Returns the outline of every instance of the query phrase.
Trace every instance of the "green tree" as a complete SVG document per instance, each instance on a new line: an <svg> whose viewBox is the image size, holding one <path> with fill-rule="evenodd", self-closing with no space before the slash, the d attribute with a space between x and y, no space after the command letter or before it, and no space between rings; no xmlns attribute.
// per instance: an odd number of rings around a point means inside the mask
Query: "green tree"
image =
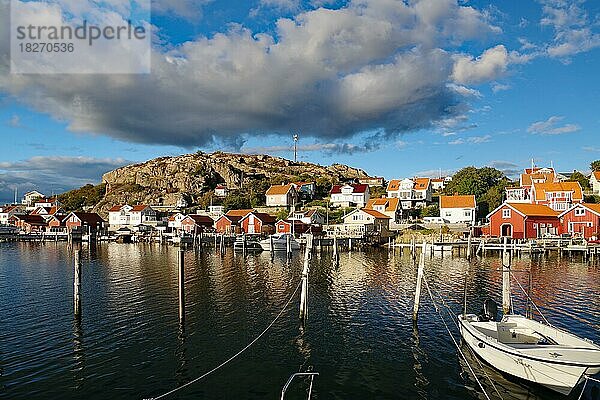
<svg viewBox="0 0 600 400"><path fill-rule="evenodd" d="M276 217L277 220L286 220L289 215L289 213L286 209L282 209L277 212Z"/></svg>
<svg viewBox="0 0 600 400"><path fill-rule="evenodd" d="M429 206L421 208L420 211L420 216L424 218L425 217L439 217L440 213L439 204L434 203Z"/></svg>
<svg viewBox="0 0 600 400"><path fill-rule="evenodd" d="M590 184L589 180L585 175L578 171L574 171L572 175L570 177L568 181L577 182L579 182L581 186L584 190L586 189L590 189Z"/></svg>
<svg viewBox="0 0 600 400"><path fill-rule="evenodd" d="M59 195L58 194L58 199L67 211L75 211L83 209L83 207L89 207L94 206L101 201L105 194L105 185L103 184L95 185L89 184L77 189L72 190Z"/></svg>
<svg viewBox="0 0 600 400"><path fill-rule="evenodd" d="M592 171L600 171L600 160L596 160L596 161L591 162L590 166Z"/></svg>
<svg viewBox="0 0 600 400"><path fill-rule="evenodd" d="M250 209L251 205L250 198L244 193L231 193L223 200L223 205L226 211L240 209Z"/></svg>

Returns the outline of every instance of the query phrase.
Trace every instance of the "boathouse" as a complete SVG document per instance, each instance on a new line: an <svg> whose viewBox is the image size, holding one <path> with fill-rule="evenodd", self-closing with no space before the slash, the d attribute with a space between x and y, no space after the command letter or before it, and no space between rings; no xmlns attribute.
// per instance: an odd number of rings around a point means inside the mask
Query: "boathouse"
<svg viewBox="0 0 600 400"><path fill-rule="evenodd" d="M217 219L214 224L217 233L231 234L236 233L242 233L241 229L240 224L241 219L253 211L252 209L243 209L241 210L231 210Z"/></svg>
<svg viewBox="0 0 600 400"><path fill-rule="evenodd" d="M574 205L568 210L558 215L562 225L562 232L570 234L575 237L581 237L588 239L597 240L600 236L600 204L593 204L584 203Z"/></svg>
<svg viewBox="0 0 600 400"><path fill-rule="evenodd" d="M78 232L94 234L103 231L105 227L106 221L100 217L97 213L75 212L71 212L63 221L65 226L68 231L78 231Z"/></svg>
<svg viewBox="0 0 600 400"><path fill-rule="evenodd" d="M492 237L507 237L515 239L532 239L542 237L549 235L558 235L561 231L561 225L558 217L559 213L545 205L541 205L524 203L506 203L506 202L488 214L489 225L486 232Z"/></svg>
<svg viewBox="0 0 600 400"><path fill-rule="evenodd" d="M204 232L202 233L214 231L214 221L211 217L207 215L202 215L192 214L184 217L181 222L180 227L182 231L189 234Z"/></svg>
<svg viewBox="0 0 600 400"><path fill-rule="evenodd" d="M275 232L275 226L276 218L266 213L260 213L255 211L250 213L243 217L240 221L240 225L243 232L247 234L263 234L261 233L271 234Z"/></svg>

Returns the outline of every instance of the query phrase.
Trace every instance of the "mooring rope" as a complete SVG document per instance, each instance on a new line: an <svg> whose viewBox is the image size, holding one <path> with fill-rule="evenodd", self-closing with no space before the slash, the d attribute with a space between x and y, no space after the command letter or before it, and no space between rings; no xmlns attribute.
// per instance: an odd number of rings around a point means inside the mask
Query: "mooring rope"
<svg viewBox="0 0 600 400"><path fill-rule="evenodd" d="M437 296L438 296L450 317L457 329L460 330L456 317L449 306L441 295L437 292ZM503 398L490 376L488 375L479 359L475 356L474 358L478 363L482 371L490 383L496 393L500 399L504 399ZM434 305L437 312L438 308L433 299L432 293L425 275L423 277L425 285Z"/></svg>
<svg viewBox="0 0 600 400"><path fill-rule="evenodd" d="M273 321L253 340L247 345L235 354L217 366L198 377L182 385L158 396L145 399L146 400L156 400L164 398L172 394L201 380L215 372L235 359L255 344L260 338L266 334L269 330L283 314L288 307L298 291L303 281L301 281L285 304L282 310L277 315Z"/></svg>
<svg viewBox="0 0 600 400"><path fill-rule="evenodd" d="M442 314L440 312L432 295L431 291L428 290L429 295L438 315L442 321L447 332L462 358L465 362L469 370L475 379L480 388L485 396L487 400L491 400L489 396L483 386L467 359L465 355L456 341ZM425 276L423 276L427 287L429 287Z"/></svg>
<svg viewBox="0 0 600 400"><path fill-rule="evenodd" d="M551 326L550 322L548 320L544 315L536 304L533 300L525 290L519 281L514 274L510 271L511 276L519 286L522 291L527 298L535 308L540 315L543 319L546 324Z"/></svg>

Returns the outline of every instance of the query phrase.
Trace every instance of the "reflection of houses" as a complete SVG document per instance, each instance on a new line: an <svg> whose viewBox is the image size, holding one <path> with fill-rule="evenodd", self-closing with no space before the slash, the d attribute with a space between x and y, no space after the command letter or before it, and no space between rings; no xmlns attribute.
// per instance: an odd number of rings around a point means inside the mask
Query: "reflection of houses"
<svg viewBox="0 0 600 400"><path fill-rule="evenodd" d="M591 173L590 181L590 185L592 189L593 194L598 195L600 195L600 171L595 171Z"/></svg>
<svg viewBox="0 0 600 400"><path fill-rule="evenodd" d="M440 217L449 223L456 223L474 225L476 216L476 201L474 195L463 195L445 196L441 195L439 199Z"/></svg>
<svg viewBox="0 0 600 400"><path fill-rule="evenodd" d="M71 212L64 220L64 224L68 232L69 231L76 231L85 234L95 234L104 231L106 221L100 217L97 213L75 212Z"/></svg>
<svg viewBox="0 0 600 400"><path fill-rule="evenodd" d="M294 220L298 220L305 224L310 225L314 225L316 224L321 225L325 223L325 217L320 213L316 210L312 209L314 210L294 211L288 216L287 220L289 221Z"/></svg>
<svg viewBox="0 0 600 400"><path fill-rule="evenodd" d="M180 229L184 232L188 234L200 233L204 233L213 231L214 221L210 216L205 215L201 215L191 214L192 215L185 216L180 225Z"/></svg>
<svg viewBox="0 0 600 400"><path fill-rule="evenodd" d="M288 207L292 206L296 204L298 200L298 196L293 184L288 184L286 185L276 185L272 186L267 190L266 195L266 205L269 207Z"/></svg>
<svg viewBox="0 0 600 400"><path fill-rule="evenodd" d="M236 233L241 233L241 229L240 224L241 219L254 210L249 209L247 210L231 210L217 219L214 224L216 232L219 233L231 234Z"/></svg>
<svg viewBox="0 0 600 400"><path fill-rule="evenodd" d="M559 216L562 226L562 232L571 234L571 235L588 239L598 239L600 236L600 204L589 204L583 203L574 205L568 210L563 212Z"/></svg>
<svg viewBox="0 0 600 400"><path fill-rule="evenodd" d="M374 210L362 209L355 209L343 218L343 229L345 233L353 235L362 235L372 233L378 233L385 237L388 234L390 217Z"/></svg>
<svg viewBox="0 0 600 400"><path fill-rule="evenodd" d="M42 216L38 215L17 215L10 216L9 220L9 224L15 226L21 231L27 233L40 233L46 231L48 224Z"/></svg>
<svg viewBox="0 0 600 400"><path fill-rule="evenodd" d="M387 188L387 197L392 198L399 198L401 201L401 205L402 209L420 208L425 206L432 201L432 187L430 178L413 178L415 179L393 180L390 181Z"/></svg>
<svg viewBox="0 0 600 400"><path fill-rule="evenodd" d="M118 205L109 209L109 231L115 231L121 228L127 228L141 231L149 229L149 227L157 224L157 215L155 210L146 205L138 205L134 206L126 205ZM143 228L141 225L147 226Z"/></svg>
<svg viewBox="0 0 600 400"><path fill-rule="evenodd" d="M315 197L316 191L316 184L313 182L295 182L293 184L299 197L306 200L311 200Z"/></svg>
<svg viewBox="0 0 600 400"><path fill-rule="evenodd" d="M216 186L215 191L215 195L218 197L226 197L228 194L228 189L225 185L221 184L220 184Z"/></svg>
<svg viewBox="0 0 600 400"><path fill-rule="evenodd" d="M240 221L241 230L247 234L260 234L265 233L270 234L275 232L275 224L276 218L266 213L261 213L253 211L244 216Z"/></svg>
<svg viewBox="0 0 600 400"><path fill-rule="evenodd" d="M489 225L486 233L493 237L507 237L515 239L534 238L542 237L548 235L555 235L559 234L561 230L560 223L557 212L545 205L530 204L524 203L504 203L493 211L488 215Z"/></svg>
<svg viewBox="0 0 600 400"><path fill-rule="evenodd" d="M366 205L370 197L369 186L365 184L348 184L344 185L335 185L332 187L330 201L332 206L352 207L355 206L361 208Z"/></svg>
<svg viewBox="0 0 600 400"><path fill-rule="evenodd" d="M377 199L370 199L365 207L365 209L375 210L389 217L390 217L390 222L398 223L402 217L402 210L399 198L379 198Z"/></svg>

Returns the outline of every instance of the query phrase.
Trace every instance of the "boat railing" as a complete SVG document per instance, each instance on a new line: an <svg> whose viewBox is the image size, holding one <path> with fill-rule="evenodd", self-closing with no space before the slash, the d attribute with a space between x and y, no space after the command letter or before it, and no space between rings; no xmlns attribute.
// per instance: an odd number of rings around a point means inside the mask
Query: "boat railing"
<svg viewBox="0 0 600 400"><path fill-rule="evenodd" d="M298 377L310 377L310 383L309 388L308 395L307 399L310 400L311 398L314 379L314 377L319 375L319 373L317 372L300 372L292 374L284 386L281 392L281 395L280 400L284 400L287 390L294 379Z"/></svg>

